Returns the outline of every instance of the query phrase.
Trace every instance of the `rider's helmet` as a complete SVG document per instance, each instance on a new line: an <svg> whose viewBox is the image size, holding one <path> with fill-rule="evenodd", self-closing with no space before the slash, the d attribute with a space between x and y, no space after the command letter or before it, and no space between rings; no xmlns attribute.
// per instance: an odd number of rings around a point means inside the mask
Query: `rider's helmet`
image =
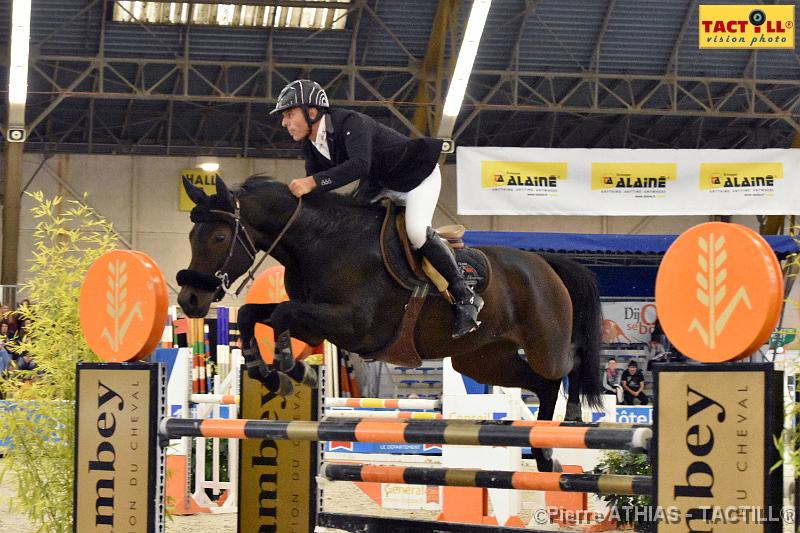
<svg viewBox="0 0 800 533"><path fill-rule="evenodd" d="M272 115L294 107L299 107L302 109L309 126L321 119L323 115L329 108L329 103L327 95L324 89L317 83L311 80L305 79L299 79L290 83L283 88L278 97L275 107L270 113ZM312 120L308 112L308 107L316 107L320 112L316 118Z"/></svg>

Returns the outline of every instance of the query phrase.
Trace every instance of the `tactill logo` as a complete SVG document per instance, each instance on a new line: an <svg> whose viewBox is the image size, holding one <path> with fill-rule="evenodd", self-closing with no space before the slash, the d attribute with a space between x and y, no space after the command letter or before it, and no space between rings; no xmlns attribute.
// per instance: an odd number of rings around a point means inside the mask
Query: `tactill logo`
<svg viewBox="0 0 800 533"><path fill-rule="evenodd" d="M794 48L794 5L782 4L784 5L699 5L699 48L730 48Z"/></svg>

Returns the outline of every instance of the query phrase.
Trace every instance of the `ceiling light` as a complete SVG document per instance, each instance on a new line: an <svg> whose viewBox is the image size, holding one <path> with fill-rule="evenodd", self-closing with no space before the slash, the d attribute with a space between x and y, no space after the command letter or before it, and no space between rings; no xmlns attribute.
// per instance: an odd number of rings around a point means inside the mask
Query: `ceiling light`
<svg viewBox="0 0 800 533"><path fill-rule="evenodd" d="M12 20L9 75L8 98L9 106L8 119L9 125L24 125L24 107L26 102L28 86L28 72L31 0L13 0L12 7Z"/></svg>
<svg viewBox="0 0 800 533"><path fill-rule="evenodd" d="M491 0L475 0L472 6L453 75L449 85L447 96L444 104L442 121L439 128L438 137L449 137L452 133L456 118L460 111L464 97L466 88L472 69L489 10L491 5Z"/></svg>
<svg viewBox="0 0 800 533"><path fill-rule="evenodd" d="M218 158L213 156L198 156L196 159L196 166L201 169L207 172L215 172L219 170L220 166L220 162Z"/></svg>

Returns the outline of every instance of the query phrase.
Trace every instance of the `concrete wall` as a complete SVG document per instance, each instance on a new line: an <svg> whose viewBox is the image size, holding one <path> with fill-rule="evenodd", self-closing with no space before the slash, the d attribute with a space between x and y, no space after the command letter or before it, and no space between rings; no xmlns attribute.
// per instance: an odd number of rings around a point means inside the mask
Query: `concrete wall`
<svg viewBox="0 0 800 533"><path fill-rule="evenodd" d="M58 195L82 197L85 192L87 203L112 222L116 231L136 249L142 250L154 258L174 288L175 272L188 266L190 256L188 234L191 224L187 213L178 210L179 177L182 169L193 167L193 158L180 157L57 155L45 160L40 154L25 154L23 184L28 183L27 191L43 190L48 196ZM443 171L444 182L440 203L434 222L437 226L459 221L469 229L504 231L541 231L554 232L643 234L678 233L695 224L706 221L709 217L591 217L567 216L457 216L455 165L448 165ZM254 173L265 172L283 181L304 175L304 168L301 160L269 160L224 158L220 172L229 184L236 183ZM30 215L31 199L24 196L22 206L21 236L19 264L21 282L27 278L27 261L31 257L33 220ZM737 222L756 228L756 217L734 217Z"/></svg>

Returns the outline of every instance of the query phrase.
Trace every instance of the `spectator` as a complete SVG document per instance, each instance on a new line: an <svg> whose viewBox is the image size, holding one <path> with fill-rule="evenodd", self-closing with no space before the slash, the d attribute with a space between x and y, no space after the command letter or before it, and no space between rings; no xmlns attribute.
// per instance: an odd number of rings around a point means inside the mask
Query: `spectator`
<svg viewBox="0 0 800 533"><path fill-rule="evenodd" d="M36 364L32 357L26 352L20 355L17 362L17 369L21 371L31 371L37 368Z"/></svg>
<svg viewBox="0 0 800 533"><path fill-rule="evenodd" d="M656 318L651 336L651 343L654 341L662 346L662 351L666 352L670 352L670 343L662 327L658 318Z"/></svg>
<svg viewBox="0 0 800 533"><path fill-rule="evenodd" d="M14 335L16 342L20 343L24 341L29 329L31 321L30 319L23 319L20 323L18 328Z"/></svg>
<svg viewBox="0 0 800 533"><path fill-rule="evenodd" d="M10 308L7 304L2 304L0 307L0 318L4 323L8 324L9 330L9 334L12 335L14 334L17 328L17 324L16 313L13 313Z"/></svg>
<svg viewBox="0 0 800 533"><path fill-rule="evenodd" d="M621 389L617 372L616 362L615 358L612 357L607 360L605 372L603 372L602 383L605 394L613 395L617 397L618 401L622 400L620 393Z"/></svg>
<svg viewBox="0 0 800 533"><path fill-rule="evenodd" d="M4 339L0 336L0 379L3 379L7 377L9 373L13 368L13 360L11 354L5 349L4 344ZM4 394L0 388L0 399L4 399Z"/></svg>
<svg viewBox="0 0 800 533"><path fill-rule="evenodd" d="M12 357L10 353L6 350L5 345L5 339L0 337L0 377L8 371L12 364Z"/></svg>
<svg viewBox="0 0 800 533"><path fill-rule="evenodd" d="M642 371L638 369L638 365L635 360L631 360L628 365L627 371L622 375L622 383L625 405L634 405L634 399L638 399L641 405L648 405L649 399L644 391L645 383L645 379Z"/></svg>
<svg viewBox="0 0 800 533"><path fill-rule="evenodd" d="M667 362L668 358L666 351L660 341L659 342L654 335L648 343L647 352L647 365L646 367L648 371L652 371L653 364Z"/></svg>

